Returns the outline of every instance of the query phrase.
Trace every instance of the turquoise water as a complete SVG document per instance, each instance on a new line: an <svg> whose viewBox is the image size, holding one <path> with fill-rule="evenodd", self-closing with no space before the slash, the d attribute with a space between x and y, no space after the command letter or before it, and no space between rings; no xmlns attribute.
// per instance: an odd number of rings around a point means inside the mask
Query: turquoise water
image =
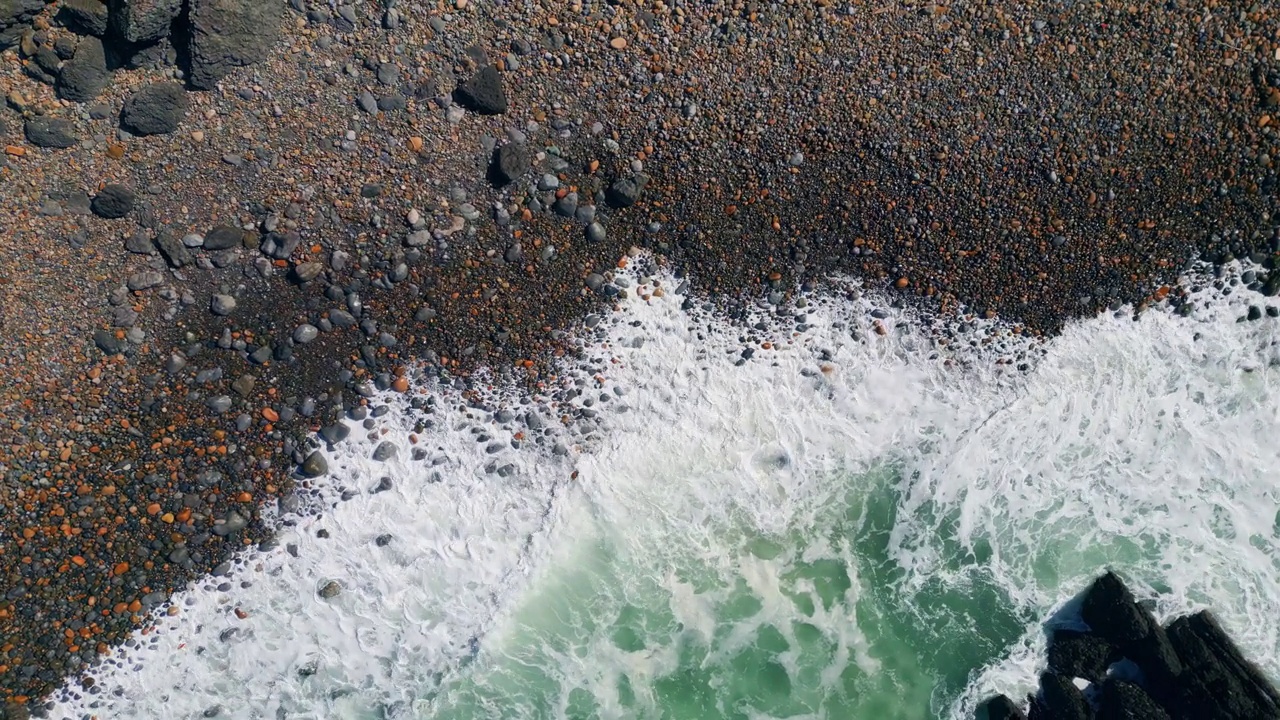
<svg viewBox="0 0 1280 720"><path fill-rule="evenodd" d="M781 533L762 533L743 522L693 529L674 525L649 527L641 543L600 526L597 540L572 548L532 586L503 627L482 641L476 659L432 694L429 717L455 719L507 717L727 719L798 718L879 718L908 720L939 717L982 668L999 660L1040 618L1039 609L1017 605L990 575L991 545L982 541L968 548L955 533L941 535L942 573L908 588L905 574L893 556L903 480L894 466L872 472L829 478L848 487L843 497ZM1125 540L1078 549L1068 540L1043 545L1040 555L1022 558L1050 588L1110 563L1147 564L1142 548ZM955 530L955 519L939 516L923 519Z"/></svg>

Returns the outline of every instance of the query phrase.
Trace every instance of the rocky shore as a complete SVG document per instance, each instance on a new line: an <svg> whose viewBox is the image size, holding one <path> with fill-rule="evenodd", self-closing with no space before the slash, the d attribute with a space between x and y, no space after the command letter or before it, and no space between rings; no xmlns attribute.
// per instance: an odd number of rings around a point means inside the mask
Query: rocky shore
<svg viewBox="0 0 1280 720"><path fill-rule="evenodd" d="M467 387L479 367L533 386L551 381L548 359L577 351L572 329L628 291L612 274L642 247L730 312L761 299L785 313L834 273L852 273L937 313L1006 318L1020 334L1051 334L1071 319L1130 303L1181 302L1172 283L1189 259L1251 257L1265 268L1245 281L1261 293L1278 291L1275 157L1280 118L1280 13L1268 5L1229 1L1210 8L1155 2L1027 6L735 0L699 3L243 0L0 0L0 147L0 360L7 381L0 396L0 578L0 700L18 717L158 613L179 613L166 598L194 577L220 568L235 550L271 541L259 509L294 502L309 478L326 472L324 445L340 441L375 387L405 392L414 373Z"/></svg>
<svg viewBox="0 0 1280 720"><path fill-rule="evenodd" d="M1080 618L1086 628L1053 630L1049 640L1048 669L1041 675L1039 693L1028 698L1029 711L1003 695L989 699L978 711L979 720L1049 719L1058 720L1156 720L1267 719L1280 717L1280 692L1239 650L1208 610L1178 618L1162 627L1147 608L1138 603L1120 578L1109 571L1094 582L1080 598Z"/></svg>

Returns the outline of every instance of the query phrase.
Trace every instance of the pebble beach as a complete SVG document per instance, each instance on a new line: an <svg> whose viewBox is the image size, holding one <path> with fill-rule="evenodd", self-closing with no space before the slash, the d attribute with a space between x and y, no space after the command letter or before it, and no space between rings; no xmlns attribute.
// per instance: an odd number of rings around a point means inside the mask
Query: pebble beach
<svg viewBox="0 0 1280 720"><path fill-rule="evenodd" d="M657 2L414 1L340 2L13 0L0 3L0 272L3 384L0 400L0 693L7 717L27 717L69 676L94 693L89 664L161 615L181 613L167 598L194 578L219 571L236 551L273 542L261 509L296 506L310 479L328 472L322 449L343 439L377 390L409 391L409 378L430 377L465 389L500 377L544 388L556 382L549 360L579 351L576 330L639 289L614 273L648 256L730 314L763 301L785 314L837 275L854 275L929 313L958 319L1002 318L1017 335L1051 336L1072 320L1122 308L1184 302L1175 280L1190 261L1248 258L1263 268L1243 280L1253 293L1280 292L1276 162L1280 129L1280 13L1265 3L1098 2L1031 5L811 1ZM1002 343L995 334L937 342ZM415 457L413 447L378 448Z"/></svg>

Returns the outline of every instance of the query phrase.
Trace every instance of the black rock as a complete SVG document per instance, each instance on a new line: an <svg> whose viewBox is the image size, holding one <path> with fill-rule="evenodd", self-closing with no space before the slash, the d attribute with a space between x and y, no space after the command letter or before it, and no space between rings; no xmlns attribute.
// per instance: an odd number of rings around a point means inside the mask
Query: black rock
<svg viewBox="0 0 1280 720"><path fill-rule="evenodd" d="M109 0L111 26L120 37L130 43L150 43L165 37L169 34L172 21L177 18L182 6L182 0Z"/></svg>
<svg viewBox="0 0 1280 720"><path fill-rule="evenodd" d="M177 83L157 83L146 86L132 95L125 101L121 114L121 125L131 132L138 135L166 134L175 131L186 115L189 104L184 90Z"/></svg>
<svg viewBox="0 0 1280 720"><path fill-rule="evenodd" d="M109 219L123 218L133 209L135 202L135 195L132 189L127 186L119 184L108 184L95 196L91 204L91 210L98 216Z"/></svg>
<svg viewBox="0 0 1280 720"><path fill-rule="evenodd" d="M1170 716L1145 690L1133 683L1109 678L1103 685L1099 710L1096 720L1170 720Z"/></svg>
<svg viewBox="0 0 1280 720"><path fill-rule="evenodd" d="M1178 703L1167 705L1176 720L1196 718L1280 718L1280 695L1261 672L1239 652L1234 643L1209 612L1203 611L1194 615L1179 618L1168 626L1167 636L1185 668L1178 682Z"/></svg>
<svg viewBox="0 0 1280 720"><path fill-rule="evenodd" d="M215 227L205 235L203 246L206 250L214 251L230 249L239 246L242 242L244 234L243 230L235 227L222 225Z"/></svg>
<svg viewBox="0 0 1280 720"><path fill-rule="evenodd" d="M284 4L259 0L192 0L189 17L191 29L190 46L190 71L187 77L192 87L208 90L235 68L262 62L280 35Z"/></svg>
<svg viewBox="0 0 1280 720"><path fill-rule="evenodd" d="M1070 678L1047 671L1040 676L1040 692L1031 705L1030 720L1090 720L1091 711L1080 689L1076 687Z"/></svg>
<svg viewBox="0 0 1280 720"><path fill-rule="evenodd" d="M24 31L28 28L31 21L45 6L45 0L2 0L0 4L0 50L4 50L17 45Z"/></svg>
<svg viewBox="0 0 1280 720"><path fill-rule="evenodd" d="M104 329L100 329L94 332L94 341L98 348L106 354L111 355L117 354L122 350L123 344L121 340L117 339L115 335L112 331Z"/></svg>
<svg viewBox="0 0 1280 720"><path fill-rule="evenodd" d="M24 72L31 78L39 82L49 85L54 85L57 81L57 75L60 71L60 60L55 51L47 47L40 47L31 58L23 67Z"/></svg>
<svg viewBox="0 0 1280 720"><path fill-rule="evenodd" d="M319 431L319 435L328 443L332 445L340 442L346 439L350 433L350 427L343 422L337 422L332 425L326 426Z"/></svg>
<svg viewBox="0 0 1280 720"><path fill-rule="evenodd" d="M1003 695L998 695L985 701L979 707L976 714L976 720L1026 720L1026 716L1023 712L1011 699Z"/></svg>
<svg viewBox="0 0 1280 720"><path fill-rule="evenodd" d="M529 155L523 146L513 143L508 143L495 149L490 168L490 180L496 187L511 183L525 173L529 167Z"/></svg>
<svg viewBox="0 0 1280 720"><path fill-rule="evenodd" d="M1115 646L1099 636L1092 634L1060 629L1054 631L1049 643L1048 652L1048 665L1050 669L1065 676L1073 678L1082 678L1092 682L1100 681L1105 675L1110 664L1119 659L1119 654Z"/></svg>
<svg viewBox="0 0 1280 720"><path fill-rule="evenodd" d="M108 26L108 7L100 0L62 0L58 16L58 20L62 22L77 32L101 37L106 34Z"/></svg>
<svg viewBox="0 0 1280 720"><path fill-rule="evenodd" d="M625 208L634 205L639 199L643 186L638 182L630 178L623 178L614 182L609 188L606 194L606 200L614 208Z"/></svg>
<svg viewBox="0 0 1280 720"><path fill-rule="evenodd" d="M37 146L48 148L71 148L80 142L74 131L74 127L69 120L57 118L34 118L25 124L25 135L28 141Z"/></svg>
<svg viewBox="0 0 1280 720"><path fill-rule="evenodd" d="M1138 640L1121 649L1124 656L1136 663L1142 671L1148 687L1152 694L1163 701L1173 698L1176 683L1183 670L1183 666L1165 631L1152 618L1151 622L1152 632L1146 637Z"/></svg>
<svg viewBox="0 0 1280 720"><path fill-rule="evenodd" d="M53 47L56 55L60 58L64 60L70 59L74 54L75 48L78 43L78 39L72 35L62 35L56 39Z"/></svg>
<svg viewBox="0 0 1280 720"><path fill-rule="evenodd" d="M377 108L384 112L390 112L406 109L406 102L404 98L399 95L394 94L379 97L376 102Z"/></svg>
<svg viewBox="0 0 1280 720"><path fill-rule="evenodd" d="M102 42L99 38L90 36L83 39L77 46L73 57L63 64L56 87L59 98L77 102L86 102L96 97L106 88L110 78L107 68L105 51Z"/></svg>
<svg viewBox="0 0 1280 720"><path fill-rule="evenodd" d="M479 114L494 115L506 112L508 104L501 77L495 65L488 65L478 71L460 85L455 92L455 100L464 107Z"/></svg>
<svg viewBox="0 0 1280 720"><path fill-rule="evenodd" d="M301 472L308 477L317 477L326 474L328 470L327 462L322 453L317 450L310 453L301 465Z"/></svg>
<svg viewBox="0 0 1280 720"><path fill-rule="evenodd" d="M190 252L182 243L179 235L168 228L162 228L155 237L155 244L170 265L176 268L180 268L193 262L194 258Z"/></svg>
<svg viewBox="0 0 1280 720"><path fill-rule="evenodd" d="M1081 613L1084 620L1095 633L1115 645L1123 647L1150 634L1154 623L1149 613L1138 605L1130 592L1118 576L1109 571L1094 582L1086 592L1081 608Z"/></svg>

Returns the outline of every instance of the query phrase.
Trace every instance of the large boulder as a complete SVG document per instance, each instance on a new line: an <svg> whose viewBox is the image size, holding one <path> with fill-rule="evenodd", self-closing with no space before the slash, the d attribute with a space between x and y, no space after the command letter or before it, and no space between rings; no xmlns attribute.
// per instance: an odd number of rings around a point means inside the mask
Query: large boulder
<svg viewBox="0 0 1280 720"><path fill-rule="evenodd" d="M108 27L108 7L100 0L62 0L58 16L59 20L75 31L100 37L106 34Z"/></svg>
<svg viewBox="0 0 1280 720"><path fill-rule="evenodd" d="M179 15L182 5L182 0L109 0L110 14L110 22L113 28L122 38L131 43L150 43L161 39L169 34L172 21Z"/></svg>
<svg viewBox="0 0 1280 720"><path fill-rule="evenodd" d="M107 86L110 80L103 43L99 38L91 36L83 39L76 47L74 56L63 65L57 81L56 90L60 98L76 102L87 102L97 97Z"/></svg>
<svg viewBox="0 0 1280 720"><path fill-rule="evenodd" d="M121 115L121 123L128 131L141 135L167 134L174 131L185 117L188 109L188 100L182 87L175 83L156 83L144 87L128 98L124 104Z"/></svg>
<svg viewBox="0 0 1280 720"><path fill-rule="evenodd" d="M212 89L218 81L236 68L262 62L280 35L284 5L276 0L192 0L190 14L190 71L187 78L191 86L200 89Z"/></svg>
<svg viewBox="0 0 1280 720"><path fill-rule="evenodd" d="M0 0L0 51L10 48L18 44L24 31L29 27L31 21L45 6L47 0Z"/></svg>

